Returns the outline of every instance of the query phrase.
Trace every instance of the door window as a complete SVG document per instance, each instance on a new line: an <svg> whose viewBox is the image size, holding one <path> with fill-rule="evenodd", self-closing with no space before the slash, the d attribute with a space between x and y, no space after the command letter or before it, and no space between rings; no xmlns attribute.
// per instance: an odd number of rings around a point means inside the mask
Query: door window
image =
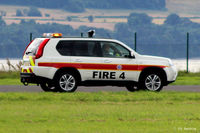
<svg viewBox="0 0 200 133"><path fill-rule="evenodd" d="M130 51L124 47L119 44L111 42L101 42L101 46L102 52L103 57L107 57L120 58L125 58L129 57L130 53Z"/></svg>
<svg viewBox="0 0 200 133"><path fill-rule="evenodd" d="M76 41L73 46L73 51L72 56L84 56L97 57L99 56L97 51L98 47L96 42L92 41Z"/></svg>

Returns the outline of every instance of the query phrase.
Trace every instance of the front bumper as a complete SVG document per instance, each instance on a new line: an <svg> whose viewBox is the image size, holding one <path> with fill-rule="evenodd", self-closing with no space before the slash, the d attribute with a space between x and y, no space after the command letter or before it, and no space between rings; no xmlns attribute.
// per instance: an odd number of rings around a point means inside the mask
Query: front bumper
<svg viewBox="0 0 200 133"><path fill-rule="evenodd" d="M178 73L178 72L175 66L169 66L171 67L167 67L164 69L167 75L167 81L170 83L175 81L177 77Z"/></svg>

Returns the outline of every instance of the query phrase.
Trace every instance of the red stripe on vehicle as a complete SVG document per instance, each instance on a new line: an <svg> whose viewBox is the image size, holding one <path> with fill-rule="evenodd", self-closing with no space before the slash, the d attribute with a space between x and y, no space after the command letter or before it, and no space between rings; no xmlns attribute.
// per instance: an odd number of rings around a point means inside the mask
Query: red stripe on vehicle
<svg viewBox="0 0 200 133"><path fill-rule="evenodd" d="M129 65L121 64L123 65L119 64L99 64L81 63L83 64L79 63L38 63L38 66L51 67L60 68L67 67L71 67L79 69L84 69L101 70L113 70L130 71L140 71L148 67L157 67L163 68L167 67L165 66L148 65ZM118 67L119 66L121 67Z"/></svg>
<svg viewBox="0 0 200 133"><path fill-rule="evenodd" d="M30 67L29 69L30 73L33 73L32 69Z"/></svg>

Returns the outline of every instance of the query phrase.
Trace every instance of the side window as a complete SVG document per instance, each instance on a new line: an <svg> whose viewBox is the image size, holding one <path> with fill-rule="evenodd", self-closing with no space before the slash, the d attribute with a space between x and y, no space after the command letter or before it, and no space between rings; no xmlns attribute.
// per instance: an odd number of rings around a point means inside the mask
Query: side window
<svg viewBox="0 0 200 133"><path fill-rule="evenodd" d="M66 56L70 56L71 54L73 43L72 41L59 41L59 42L56 47L57 51L62 55Z"/></svg>
<svg viewBox="0 0 200 133"><path fill-rule="evenodd" d="M86 56L97 57L101 56L101 53L99 49L100 49L98 44L97 42L89 41L66 41L62 40L64 41L59 41L59 42L56 47L57 50L61 55L66 56Z"/></svg>
<svg viewBox="0 0 200 133"><path fill-rule="evenodd" d="M73 49L72 56L88 56L89 52L88 54L88 44L85 42L75 42L73 46Z"/></svg>
<svg viewBox="0 0 200 133"><path fill-rule="evenodd" d="M91 41L76 41L73 46L73 49L72 56L86 56L93 57L97 57L101 56L99 54L99 52L97 52L98 48L98 46L97 42Z"/></svg>
<svg viewBox="0 0 200 133"><path fill-rule="evenodd" d="M103 57L109 57L120 58L124 58L129 56L130 55L130 51L124 47L119 44L112 42L101 42L101 46Z"/></svg>

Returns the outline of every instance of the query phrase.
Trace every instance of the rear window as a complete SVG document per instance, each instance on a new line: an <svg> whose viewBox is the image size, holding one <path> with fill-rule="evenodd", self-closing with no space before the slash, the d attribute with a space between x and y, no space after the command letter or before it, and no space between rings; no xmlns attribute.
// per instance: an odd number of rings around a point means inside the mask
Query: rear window
<svg viewBox="0 0 200 133"><path fill-rule="evenodd" d="M99 52L99 48L98 48L99 46L97 42L93 41L60 41L57 46L56 48L58 52L62 55L67 56L87 56L98 57L100 56Z"/></svg>
<svg viewBox="0 0 200 133"><path fill-rule="evenodd" d="M56 47L57 51L62 55L66 56L70 56L71 55L72 45L73 47L73 42L69 41L60 41Z"/></svg>
<svg viewBox="0 0 200 133"><path fill-rule="evenodd" d="M37 51L39 46L45 38L40 38L33 40L33 41L29 46L25 52L25 55L33 56L36 55Z"/></svg>

